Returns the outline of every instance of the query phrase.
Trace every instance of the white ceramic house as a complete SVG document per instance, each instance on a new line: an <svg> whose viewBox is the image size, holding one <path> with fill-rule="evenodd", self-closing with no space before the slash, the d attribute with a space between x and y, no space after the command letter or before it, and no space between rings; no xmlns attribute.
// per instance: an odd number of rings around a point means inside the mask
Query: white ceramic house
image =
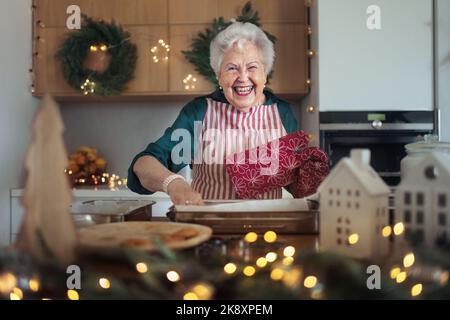
<svg viewBox="0 0 450 320"><path fill-rule="evenodd" d="M356 258L375 258L380 257L388 253L389 245L388 239L382 236L382 229L388 225L388 197L391 190L378 175L370 165L370 150L364 149L353 149L349 158L343 158L333 169L318 189L320 196L320 240L322 249L335 252Z"/></svg>
<svg viewBox="0 0 450 320"><path fill-rule="evenodd" d="M396 211L395 218L396 222L403 222L405 226L404 238L412 240L417 244L423 244L430 248L437 246L449 245L450 219L450 157L446 157L441 153L430 152L422 157L414 167L410 167L404 175L400 184L396 190Z"/></svg>

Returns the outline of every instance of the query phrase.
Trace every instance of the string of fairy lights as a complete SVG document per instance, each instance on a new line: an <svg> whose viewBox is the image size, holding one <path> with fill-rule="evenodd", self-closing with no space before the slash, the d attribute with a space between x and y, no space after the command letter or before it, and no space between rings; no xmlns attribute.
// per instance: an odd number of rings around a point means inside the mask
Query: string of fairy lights
<svg viewBox="0 0 450 320"><path fill-rule="evenodd" d="M163 39L159 39L156 45L152 46L150 50L152 57L152 61L155 63L163 62L167 62L169 59L170 45L166 43ZM125 42L130 40L130 38L126 38L119 43L114 45L98 44L92 44L89 48L90 53L100 52L105 52L121 45ZM92 73L91 73L80 87L84 95L89 95L95 93L95 89L96 83L91 79ZM149 37L147 37L141 33L136 33L135 36L139 37L143 37L150 41ZM186 84L185 79L182 83ZM187 87L186 90L190 90ZM192 75L188 75L187 77L191 76Z"/></svg>
<svg viewBox="0 0 450 320"><path fill-rule="evenodd" d="M107 173L104 173L100 175L92 175L90 176L92 183L89 183L86 178L78 178L74 179L74 184L81 186L93 186L95 187L103 185L107 185L111 191L116 191L127 186L127 178L121 178L119 175ZM64 172L68 174L69 176L73 175L73 171L65 169Z"/></svg>
<svg viewBox="0 0 450 320"><path fill-rule="evenodd" d="M250 278L265 270L271 281L282 283L286 288L307 290L311 299L321 299L326 298L326 287L319 277L320 269L315 273L306 273L299 261L295 257L297 250L293 245L287 245L275 251L269 251L264 255L255 258L253 262L246 263L231 261L225 263L221 272L228 277L239 277ZM411 298L419 298L425 290L425 282L441 287L446 286L449 280L449 271L438 267L418 266L414 252L410 251L401 256L398 264L391 265L387 276L396 284L408 289ZM216 289L213 284L202 280L184 283L184 272L182 268L170 267L162 275L164 279L183 289L177 298L185 300L206 300L213 299ZM42 285L38 277L30 278L19 277L12 272L5 272L0 274L0 296L5 296L12 300L18 300L25 299L28 291L34 297L40 290ZM152 266L148 261L139 261L134 264L136 276L145 275L151 272ZM96 279L98 289L108 290L114 287L114 282L106 276L101 276ZM273 231L267 231L262 236L263 241L268 244L273 244L277 243L278 235ZM251 246L256 243L260 236L254 232L248 232L241 241ZM83 298L80 291L70 289L65 292L68 300L78 300ZM404 232L403 223L399 222L393 228L394 235L399 236ZM356 237L350 234L349 242L357 243L350 240ZM41 297L43 301L51 297ZM386 236L388 232L384 231L383 236Z"/></svg>

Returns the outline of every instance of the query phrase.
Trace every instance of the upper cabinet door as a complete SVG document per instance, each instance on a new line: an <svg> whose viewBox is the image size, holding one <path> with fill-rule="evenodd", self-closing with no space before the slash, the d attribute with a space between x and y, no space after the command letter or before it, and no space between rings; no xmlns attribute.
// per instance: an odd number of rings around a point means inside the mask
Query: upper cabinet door
<svg viewBox="0 0 450 320"><path fill-rule="evenodd" d="M193 94L191 93L205 94L214 90L214 86L202 76L195 71L195 66L188 62L182 53L183 50L187 50L190 46L192 40L199 32L204 30L209 25L170 25L170 39L171 47L169 63L169 78L170 76L169 88L170 92L178 95L181 94Z"/></svg>
<svg viewBox="0 0 450 320"><path fill-rule="evenodd" d="M264 29L274 35L277 39L275 46L275 52L276 56L274 62L272 78L269 80L268 87L273 90L275 94L307 94L309 89L307 84L308 74L308 68L306 52L307 52L307 41L296 41L298 39L307 39L307 26L303 24L291 23L293 24L266 24Z"/></svg>
<svg viewBox="0 0 450 320"><path fill-rule="evenodd" d="M321 111L388 110L433 110L433 29L432 0L318 0L318 47L319 89L319 106Z"/></svg>
<svg viewBox="0 0 450 320"><path fill-rule="evenodd" d="M84 97L81 91L71 88L64 79L60 63L55 58L55 54L69 32L66 27L67 9L70 5L78 5L82 13L94 18L109 21L113 20L130 33L132 43L136 44L138 51L138 59L133 79L126 85L127 89L122 92L122 96L157 96L202 95L214 91L214 86L195 71L195 66L187 61L181 51L190 50L194 38L211 26L214 18L223 17L226 21L239 15L247 0L33 0L34 8L34 35L33 39L34 57L33 62L35 95L39 96L47 92L59 97ZM275 35L278 39L275 46L276 54L273 77L268 85L275 93L292 95L298 98L308 93L307 79L308 71L306 23L307 11L303 0L252 0L253 9L259 12L263 29ZM160 39L171 46L168 55L157 61L153 57L152 48L158 45Z"/></svg>

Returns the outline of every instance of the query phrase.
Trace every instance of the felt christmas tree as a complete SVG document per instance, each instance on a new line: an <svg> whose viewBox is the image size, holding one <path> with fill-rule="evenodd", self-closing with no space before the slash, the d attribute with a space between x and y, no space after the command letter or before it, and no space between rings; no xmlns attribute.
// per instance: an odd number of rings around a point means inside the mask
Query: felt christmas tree
<svg viewBox="0 0 450 320"><path fill-rule="evenodd" d="M63 139L63 132L64 128L58 106L50 96L46 95L42 100L32 124L32 141L27 151L25 162L27 177L23 200L25 213L16 243L17 248L30 254L41 261L53 259L62 264L66 264L73 260L77 237L75 227L69 208L72 201L72 194L67 176L64 171L67 165L67 155Z"/></svg>

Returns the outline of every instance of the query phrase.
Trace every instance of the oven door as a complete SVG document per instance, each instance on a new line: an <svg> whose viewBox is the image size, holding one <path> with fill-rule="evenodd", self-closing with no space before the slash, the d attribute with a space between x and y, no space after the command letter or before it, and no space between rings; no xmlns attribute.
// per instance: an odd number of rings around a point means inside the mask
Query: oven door
<svg viewBox="0 0 450 320"><path fill-rule="evenodd" d="M333 167L338 161L344 157L348 157L352 148L365 148L371 150L371 165L389 186L396 186L400 181L400 161L407 155L404 146L417 140L417 137L428 132L406 131L396 131L390 130L382 131L370 130L364 131L354 130L344 131L341 130L337 131L321 131L321 145L328 154L330 158L330 167Z"/></svg>

